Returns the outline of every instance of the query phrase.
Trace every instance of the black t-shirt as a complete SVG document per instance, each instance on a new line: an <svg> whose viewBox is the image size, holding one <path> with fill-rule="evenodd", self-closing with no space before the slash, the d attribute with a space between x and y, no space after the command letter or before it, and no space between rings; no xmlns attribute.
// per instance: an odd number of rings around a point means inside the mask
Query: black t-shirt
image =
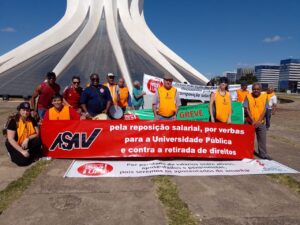
<svg viewBox="0 0 300 225"><path fill-rule="evenodd" d="M14 138L17 142L18 138L17 129L17 124L16 119L10 119L10 120L7 126L7 130L9 130L16 131L15 136L15 138ZM32 120L31 121L33 125L33 127L37 127L38 125L37 123L34 119Z"/></svg>

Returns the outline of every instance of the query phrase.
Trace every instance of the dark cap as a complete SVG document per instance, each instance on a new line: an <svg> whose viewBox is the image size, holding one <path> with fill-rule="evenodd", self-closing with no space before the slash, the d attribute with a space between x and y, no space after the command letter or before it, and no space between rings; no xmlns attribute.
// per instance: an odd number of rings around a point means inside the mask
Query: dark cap
<svg viewBox="0 0 300 225"><path fill-rule="evenodd" d="M226 77L220 77L219 81L220 85L221 83L225 83L228 84L228 78Z"/></svg>
<svg viewBox="0 0 300 225"><path fill-rule="evenodd" d="M17 110L23 109L28 110L30 110L30 104L27 102L22 102L17 108Z"/></svg>
<svg viewBox="0 0 300 225"><path fill-rule="evenodd" d="M171 75L167 73L167 74L164 75L163 79L166 80L173 80L173 79L172 75Z"/></svg>

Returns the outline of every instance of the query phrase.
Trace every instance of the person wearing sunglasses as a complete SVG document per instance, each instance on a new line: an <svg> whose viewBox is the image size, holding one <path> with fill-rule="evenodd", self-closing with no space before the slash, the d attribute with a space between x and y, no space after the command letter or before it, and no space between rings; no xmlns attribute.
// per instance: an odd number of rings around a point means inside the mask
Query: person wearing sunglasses
<svg viewBox="0 0 300 225"><path fill-rule="evenodd" d="M80 77L78 76L73 76L72 79L72 84L66 87L63 92L63 101L64 105L71 107L79 113L81 113L80 101L80 97L83 89L82 88L80 85Z"/></svg>
<svg viewBox="0 0 300 225"><path fill-rule="evenodd" d="M38 113L39 119L43 119L45 113L48 109L52 107L52 96L60 92L60 87L56 82L56 74L53 72L48 72L46 81L42 82L34 91L30 102L31 106L32 114L33 117L36 117L37 112ZM38 97L37 103L36 105L36 100Z"/></svg>
<svg viewBox="0 0 300 225"><path fill-rule="evenodd" d="M170 74L165 74L163 80L163 86L159 87L156 92L153 99L152 107L154 114L155 120L176 120L176 116L181 103L179 96L179 94L176 88L172 86L173 78Z"/></svg>
<svg viewBox="0 0 300 225"><path fill-rule="evenodd" d="M118 85L114 82L115 76L113 73L108 73L106 78L107 80L107 82L103 84L104 86L108 87L109 90L112 98L112 104L114 105L118 105L119 100L120 96L120 90Z"/></svg>
<svg viewBox="0 0 300 225"><path fill-rule="evenodd" d="M86 118L91 118L99 114L103 113L107 114L110 107L112 103L112 98L109 89L105 86L99 83L99 75L95 73L92 73L90 77L90 85L86 88L84 90L81 95L80 100L81 107L84 114Z"/></svg>

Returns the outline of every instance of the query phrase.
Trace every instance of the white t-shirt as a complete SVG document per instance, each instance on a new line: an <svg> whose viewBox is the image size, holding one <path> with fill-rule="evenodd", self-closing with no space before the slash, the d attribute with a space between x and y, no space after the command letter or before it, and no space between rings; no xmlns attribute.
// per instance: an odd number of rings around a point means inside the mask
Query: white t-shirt
<svg viewBox="0 0 300 225"><path fill-rule="evenodd" d="M277 96L275 95L271 97L269 103L269 109L272 109L272 105L275 104L277 104Z"/></svg>

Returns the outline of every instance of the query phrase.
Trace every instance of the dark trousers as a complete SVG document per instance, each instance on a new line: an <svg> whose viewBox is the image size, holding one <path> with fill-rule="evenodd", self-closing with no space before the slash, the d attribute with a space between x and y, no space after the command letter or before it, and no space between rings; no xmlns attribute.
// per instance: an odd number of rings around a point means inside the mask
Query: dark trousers
<svg viewBox="0 0 300 225"><path fill-rule="evenodd" d="M270 128L270 122L272 113L272 109L268 109L267 108L265 117L266 121L266 128Z"/></svg>
<svg viewBox="0 0 300 225"><path fill-rule="evenodd" d="M19 166L27 166L31 164L35 159L41 157L42 155L41 146L41 142L39 138L37 137L38 138L31 139L28 144L29 157L28 158L26 157L17 150L16 150L7 140L5 144L8 152L11 158L11 161L18 165Z"/></svg>
<svg viewBox="0 0 300 225"><path fill-rule="evenodd" d="M266 157L267 155L266 138L266 128L265 124L261 124L258 128L255 129L257 141L258 147L258 153L260 157Z"/></svg>

